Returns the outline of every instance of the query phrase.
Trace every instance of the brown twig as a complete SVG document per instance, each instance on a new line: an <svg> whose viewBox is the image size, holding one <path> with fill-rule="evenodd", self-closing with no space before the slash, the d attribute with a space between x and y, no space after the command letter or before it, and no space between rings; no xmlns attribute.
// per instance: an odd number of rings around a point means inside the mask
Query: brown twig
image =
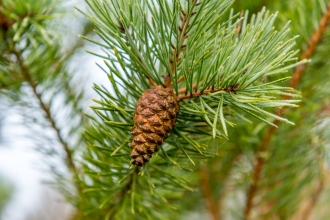
<svg viewBox="0 0 330 220"><path fill-rule="evenodd" d="M253 203L253 198L254 198L257 191L260 178L260 176L265 160L261 153L265 151L266 150L268 145L275 130L275 126L271 126L267 131L263 139L260 147L259 147L256 160L257 160L255 165L253 169L252 180L253 181L250 186L247 197L246 202L244 215L244 219L249 219L251 214ZM280 124L278 120L272 122L276 125Z"/></svg>
<svg viewBox="0 0 330 220"><path fill-rule="evenodd" d="M219 209L218 209L216 204L217 204L214 200L213 195L212 197L212 192L209 179L208 171L205 166L206 165L202 165L200 171L201 189L202 187L203 195L205 200L212 220L220 220Z"/></svg>
<svg viewBox="0 0 330 220"><path fill-rule="evenodd" d="M0 29L1 29L6 32L14 25L17 20L10 18L2 13L0 11ZM16 15L16 19L18 18L18 20L22 20L27 17L33 17L35 12L31 11L28 13L24 13L17 16ZM4 7L2 1L0 0L0 9ZM7 10L12 10L12 6L9 6L10 7L5 9Z"/></svg>
<svg viewBox="0 0 330 220"><path fill-rule="evenodd" d="M6 16L1 12L0 13L0 29L1 29L5 32L7 32L15 22ZM2 1L0 0L0 8L3 8L4 7Z"/></svg>
<svg viewBox="0 0 330 220"><path fill-rule="evenodd" d="M154 80L149 77L148 78L149 83L153 86L156 86L157 84Z"/></svg>
<svg viewBox="0 0 330 220"><path fill-rule="evenodd" d="M209 89L198 92L194 92L191 94L184 95L180 96L177 97L177 101L182 101L184 99L188 99L201 96L209 93L213 93L219 91L219 90L215 88L213 89Z"/></svg>
<svg viewBox="0 0 330 220"><path fill-rule="evenodd" d="M216 88L207 89L202 91L196 92L191 93L193 94L188 94L182 95L177 97L177 101L181 101L185 99L188 99L201 96L209 93L219 92L217 91L231 92L235 94L236 94L236 90L239 86L239 84L234 84L236 85L232 85L227 88L218 89ZM181 91L185 91L187 90L183 90Z"/></svg>
<svg viewBox="0 0 330 220"><path fill-rule="evenodd" d="M180 83L184 80L184 76L182 76L178 79L178 83Z"/></svg>
<svg viewBox="0 0 330 220"><path fill-rule="evenodd" d="M178 94L186 94L187 93L187 89L185 88L180 89L178 90ZM193 84L192 88L194 89L198 86L196 84Z"/></svg>
<svg viewBox="0 0 330 220"><path fill-rule="evenodd" d="M253 169L252 174L253 181L248 191L244 216L244 219L249 219L251 214L253 204L253 200L257 192L261 174L261 172L265 162L265 158L261 155L266 151L268 146L275 131L275 127L269 127L266 133L258 150L256 161ZM317 28L310 39L308 46L301 56L300 59L302 60L311 58L319 42L320 42L327 25L330 19L330 2L325 13L322 17ZM302 64L295 69L293 76L289 84L290 87L296 88L301 79L302 76L308 64ZM281 116L286 108L280 108L277 114ZM272 121L276 126L281 122L277 120ZM288 96L283 96L282 99L288 99Z"/></svg>

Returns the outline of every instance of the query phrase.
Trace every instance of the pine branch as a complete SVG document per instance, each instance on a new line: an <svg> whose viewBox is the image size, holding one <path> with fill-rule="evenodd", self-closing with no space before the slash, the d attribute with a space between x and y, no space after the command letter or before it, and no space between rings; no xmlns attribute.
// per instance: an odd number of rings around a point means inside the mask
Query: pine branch
<svg viewBox="0 0 330 220"><path fill-rule="evenodd" d="M65 155L66 164L69 169L72 173L74 178L73 181L75 187L79 195L79 199L83 199L84 197L82 190L83 190L81 185L78 179L79 179L78 174L79 173L76 166L74 162L72 150L71 152L68 142L62 137L61 130L58 126L53 115L52 114L50 109L44 101L43 102L42 95L37 90L38 85L39 84L34 81L30 72L28 68L25 64L20 52L14 49L10 51L16 56L14 57L16 57L24 78L31 88L35 97L38 101L40 107L44 113L45 115L46 120L50 123L51 127L55 132L58 140L61 145L63 150L64 150L66 157ZM75 215L80 215L80 211L78 209L75 213Z"/></svg>
<svg viewBox="0 0 330 220"><path fill-rule="evenodd" d="M265 162L265 158L261 155L266 151L274 133L275 133L275 127L269 127L264 137L256 155L257 155L256 163L254 166L252 173L252 179L253 181L249 188L247 196L245 208L244 219L249 219L250 217L253 206L253 200L258 190L258 186L260 181L262 169ZM325 13L322 17L317 28L310 38L308 46L301 56L300 59L302 60L311 58L315 50L317 45L321 42L322 37L326 29L326 27L330 19L330 2ZM298 85L305 70L308 64L302 64L295 69L293 76L289 84L289 86L294 88ZM283 107L278 110L277 115L282 116L285 109L285 107ZM274 120L273 124L277 125L281 122L278 120ZM288 99L288 96L283 96L283 99Z"/></svg>
<svg viewBox="0 0 330 220"><path fill-rule="evenodd" d="M79 177L79 170L75 162L74 153L75 148L83 142L80 131L84 122L82 105L85 100L85 93L76 85L84 78L75 79L67 70L69 61L77 48L82 46L82 42L78 41L72 44L64 50L60 40L61 29L56 27L61 23L55 24L50 20L63 15L59 6L53 0L37 1L30 0L24 1L0 0L0 49L5 58L0 57L0 86L3 80L8 87L0 88L13 104L17 104L23 107L37 109L41 114L41 118L25 111L20 112L24 118L25 125L32 128L32 130L44 129L44 125L52 134L44 133L33 138L36 145L36 150L48 155L47 162L48 168L53 177L52 181L58 183L57 187L70 202L78 204L80 200L84 200L81 183ZM67 167L66 175L52 164L52 158L60 151L63 165ZM31 98L22 92L21 88L24 83L31 91ZM61 102L61 111L58 115L52 108ZM48 144L54 140L59 149L55 149ZM66 121L65 127L61 125L61 119ZM83 33L89 33L87 28ZM31 103L31 99L36 101Z"/></svg>
<svg viewBox="0 0 330 220"><path fill-rule="evenodd" d="M296 37L286 40L286 36L289 31L287 26L277 32L273 26L277 15L264 10L252 17L250 23L248 17L232 22L240 16L231 14L226 23L220 23L232 1L203 1L190 22L189 15L193 13L191 1L172 5L165 1L159 1L156 8L153 1L147 3L134 1L127 5L122 1L104 2L104 4L90 0L89 3L93 11L93 15L88 16L105 44L96 42L105 49L106 56L97 55L107 61L108 70L102 69L107 73L114 91L110 92L102 86L95 86L96 91L102 96L101 100L94 100L101 106L93 106L98 119L91 116L93 124L86 134L89 140L88 148L83 160L88 178L92 181L86 183L86 192L90 192L91 204L83 204L95 214L112 202L111 198L116 197L124 184L120 180L129 178L129 146L132 122L132 113L141 94L148 87L146 77L159 78L165 73L165 86L169 86L170 77L175 91L180 93L178 100L193 99L180 103L180 112L174 131L161 147L162 151L154 156L148 165L142 168L146 175L136 179L140 190L130 190L137 199L130 202L139 206L141 216L147 216L162 202L148 199L153 197L154 188L160 186L157 191L161 193L165 200L171 199L172 193L167 194L168 190L178 189L180 193L191 189L184 178L179 178L182 170L190 170L189 160L194 165L194 160L205 159L215 154L214 149L207 149L212 138L220 139L224 136L228 136L227 125L233 126L231 109L237 108L247 114L269 124L269 117L279 117L262 109L283 106L295 106L291 100L277 100L278 95L283 91L289 93L294 90L276 84L288 79L287 77L276 80L267 76L281 74L300 64L296 62L294 47ZM118 215L126 214L128 219L136 214L126 204L119 210L117 204L111 211ZM167 165L179 167L173 175L163 170ZM215 212L217 206L209 202L210 213L216 216ZM210 201L210 188L204 187L206 199ZM123 36L124 28L128 31L128 43ZM118 26L118 19L123 21L122 27ZM151 194L146 192L149 183ZM179 10L187 7L187 13ZM179 89L178 82L183 82ZM171 47L174 39L176 45ZM239 36L237 33L240 24ZM142 59L145 65L140 64ZM169 214L163 210L164 215ZM282 118L278 120L288 121ZM156 80L158 84L162 81Z"/></svg>
<svg viewBox="0 0 330 220"><path fill-rule="evenodd" d="M229 162L227 159L225 162L225 168L227 165L227 167L224 171L222 168L222 177L220 180L224 186L223 187L218 197L217 205L220 215L220 216L225 213L225 207L224 209L225 203L225 198L228 193L229 190L226 188L229 188L226 184L229 182L227 181L230 176L231 172L233 169L236 161L239 159L240 155L241 152L237 151L238 147L237 148L235 151L234 155L229 158ZM220 218L221 220L221 217Z"/></svg>
<svg viewBox="0 0 330 220"><path fill-rule="evenodd" d="M238 144L229 145L225 145L218 149L218 156L211 159L202 164L201 165L199 171L200 185L201 191L210 215L214 219L227 219L225 216L227 209L223 206L226 206L225 201L224 201L227 195L232 189L230 181L232 173L238 158L242 153L240 148ZM218 146L219 142L214 145Z"/></svg>
<svg viewBox="0 0 330 220"><path fill-rule="evenodd" d="M16 57L20 67L22 71L23 76L25 77L26 81L30 86L32 88L33 92L39 103L40 107L43 111L45 114L46 119L50 122L51 126L55 132L57 136L58 140L61 144L66 155L66 159L67 165L73 172L76 176L78 173L76 167L73 161L73 156L68 144L64 139L61 134L61 130L60 129L57 125L53 116L49 108L43 101L41 95L37 90L37 85L32 78L30 73L27 67L24 63L23 59L18 51L14 50L12 50L12 52Z"/></svg>

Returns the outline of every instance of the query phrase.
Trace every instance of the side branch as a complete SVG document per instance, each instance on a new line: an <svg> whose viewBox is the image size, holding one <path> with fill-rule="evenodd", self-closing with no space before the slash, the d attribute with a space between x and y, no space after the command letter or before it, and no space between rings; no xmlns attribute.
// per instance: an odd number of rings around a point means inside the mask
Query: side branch
<svg viewBox="0 0 330 220"><path fill-rule="evenodd" d="M265 158L261 155L266 151L274 133L275 133L275 127L269 127L264 137L256 155L257 155L256 162L253 169L252 174L253 181L248 191L244 216L244 219L249 219L250 217L253 205L253 200L257 192L260 180L262 169L265 163ZM300 58L302 60L311 58L315 50L317 45L319 44L329 22L330 18L330 2L325 13L322 17L319 23L318 27L314 32L309 41L308 47L306 49L303 53ZM294 72L293 76L289 84L290 87L296 88L301 79L304 72L308 64L304 64L297 67ZM285 109L284 107L279 109L277 113L280 117L282 115ZM272 122L277 126L281 121L275 120ZM282 99L289 99L289 96L283 96Z"/></svg>
<svg viewBox="0 0 330 220"><path fill-rule="evenodd" d="M236 90L239 86L239 84L234 84L236 85L232 85L227 88L218 89L216 88L209 89L197 92L192 92L194 93L182 95L177 97L177 100L178 102L184 100L184 99L188 99L201 96L210 93L212 93L220 91L229 92L234 92L232 93L236 94ZM179 93L188 92L185 90L181 90L183 91L179 91Z"/></svg>
<svg viewBox="0 0 330 220"><path fill-rule="evenodd" d="M178 102L184 100L184 99L188 99L201 96L209 93L213 93L219 91L219 90L215 88L213 89L209 89L202 91L198 92L194 92L191 94L184 95L180 96L177 97L177 100Z"/></svg>
<svg viewBox="0 0 330 220"><path fill-rule="evenodd" d="M42 99L41 95L37 90L37 85L33 80L30 74L28 69L24 63L24 62L19 52L15 51L12 51L15 55L22 71L22 73L24 77L32 89L34 94L38 101L41 109L44 111L46 119L50 122L51 126L54 130L56 133L58 140L61 144L66 154L66 158L68 167L73 171L75 175L77 174L77 170L75 165L73 161L71 149L70 151L68 144L63 138L61 134L60 128L57 125L54 118L51 113L50 108L46 105Z"/></svg>

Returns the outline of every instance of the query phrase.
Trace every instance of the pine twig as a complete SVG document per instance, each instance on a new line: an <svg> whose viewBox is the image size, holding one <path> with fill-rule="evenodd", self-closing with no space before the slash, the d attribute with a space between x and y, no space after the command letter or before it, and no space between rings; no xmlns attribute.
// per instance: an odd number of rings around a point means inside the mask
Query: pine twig
<svg viewBox="0 0 330 220"><path fill-rule="evenodd" d="M184 80L184 76L182 76L178 79L178 83L180 83Z"/></svg>
<svg viewBox="0 0 330 220"><path fill-rule="evenodd" d="M198 92L193 92L192 94L182 95L177 97L177 100L180 101L185 100L183 99L188 99L201 96L209 93L213 93L219 91L218 89L214 88L213 89L209 89Z"/></svg>
<svg viewBox="0 0 330 220"><path fill-rule="evenodd" d="M258 150L257 155L256 163L253 168L252 175L253 181L249 188L247 197L246 202L244 217L246 220L250 218L251 213L253 204L253 200L257 192L261 174L261 172L265 162L265 158L261 154L266 151L273 135L275 132L275 127L271 126L273 127L269 127L266 133ZM314 52L322 37L328 23L330 19L330 4L329 2L326 13L322 17L317 28L314 32L311 38L310 38L308 46L301 56L300 59L302 60L311 58ZM289 84L290 87L296 88L301 79L304 72L308 64L302 64L295 69L293 76ZM282 115L285 109L284 107L279 109L277 113L280 117ZM280 122L279 120L275 120L272 122L277 126ZM283 96L282 99L288 99L288 96Z"/></svg>
<svg viewBox="0 0 330 220"><path fill-rule="evenodd" d="M179 96L177 98L178 101L181 101L185 99L191 99L189 98L199 97L206 94L210 93L219 92L217 91L232 92L235 94L236 94L236 90L239 86L239 84L234 84L236 85L232 85L227 88L218 89L216 88L207 89L202 91L196 92L190 93L192 94L187 94ZM184 93L187 91L185 90L180 90L179 93ZM194 84L193 87L196 87Z"/></svg>
<svg viewBox="0 0 330 220"><path fill-rule="evenodd" d="M148 78L149 83L153 86L156 86L157 84L154 80L149 77Z"/></svg>
<svg viewBox="0 0 330 220"><path fill-rule="evenodd" d="M73 156L68 144L64 139L61 134L61 131L59 127L58 127L52 114L49 107L46 105L42 99L41 95L37 90L37 85L33 80L28 69L24 63L24 62L19 52L13 50L13 55L14 53L16 57L22 71L24 77L32 89L34 94L38 101L41 109L43 110L45 114L45 118L50 122L51 126L55 132L57 136L57 138L66 154L66 163L68 167L72 172L74 177L78 179L78 171L73 161ZM83 198L82 186L81 185L78 181L74 181L74 186L75 186L78 193ZM80 211L76 210L78 211L75 211L75 215L80 215Z"/></svg>

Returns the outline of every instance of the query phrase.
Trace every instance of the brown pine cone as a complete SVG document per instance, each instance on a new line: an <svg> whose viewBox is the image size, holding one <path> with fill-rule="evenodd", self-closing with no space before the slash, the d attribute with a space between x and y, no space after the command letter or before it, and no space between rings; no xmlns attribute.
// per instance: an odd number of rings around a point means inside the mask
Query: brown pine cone
<svg viewBox="0 0 330 220"><path fill-rule="evenodd" d="M133 136L131 144L132 151L130 155L132 158L131 163L138 166L143 166L144 163L149 161L152 156L152 154L158 150L158 146L162 144L167 137L172 128L175 126L177 117L179 113L179 105L177 101L176 96L172 88L165 88L159 85L145 91L137 102L137 106L134 113L134 125L131 132Z"/></svg>

